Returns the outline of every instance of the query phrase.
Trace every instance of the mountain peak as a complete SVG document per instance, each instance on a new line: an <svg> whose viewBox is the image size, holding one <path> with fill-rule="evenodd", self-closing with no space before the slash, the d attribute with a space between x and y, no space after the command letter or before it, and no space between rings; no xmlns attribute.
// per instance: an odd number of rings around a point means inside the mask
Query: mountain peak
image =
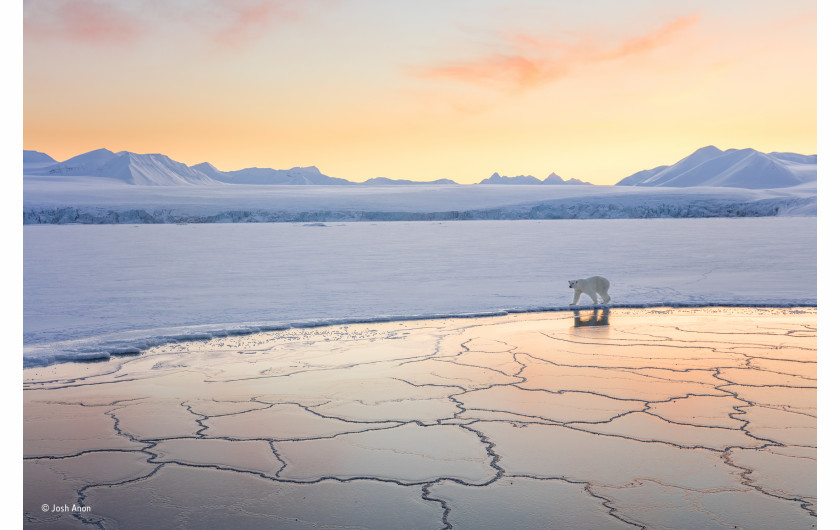
<svg viewBox="0 0 840 530"><path fill-rule="evenodd" d="M733 187L752 189L767 189L789 187L816 180L816 160L809 164L810 159L802 155L788 154L781 156L763 153L751 148L721 150L713 146L707 146L698 150L670 166L662 166L649 170L643 170L621 180L616 185L633 186L693 187L698 186Z"/></svg>
<svg viewBox="0 0 840 530"><path fill-rule="evenodd" d="M566 180L553 172L545 178L542 182L542 184L551 185L591 185L590 183L582 181L578 179L574 178L570 178Z"/></svg>
<svg viewBox="0 0 840 530"><path fill-rule="evenodd" d="M521 175L514 177L500 176L498 172L495 172L492 176L479 182L479 184L539 184L542 182L535 177L530 175Z"/></svg>
<svg viewBox="0 0 840 530"><path fill-rule="evenodd" d="M33 150L23 150L23 164L53 164L57 162L57 161L45 153Z"/></svg>
<svg viewBox="0 0 840 530"><path fill-rule="evenodd" d="M105 148L99 148L81 154L71 158L64 162L80 158L88 158L100 156L114 156L116 153Z"/></svg>
<svg viewBox="0 0 840 530"><path fill-rule="evenodd" d="M219 171L215 166L208 162L204 162L191 166L194 169L200 170L201 171L206 170L210 170L214 172L218 172Z"/></svg>
<svg viewBox="0 0 840 530"><path fill-rule="evenodd" d="M96 169L95 175L123 181L130 184L135 184L155 186L210 184L216 182L211 177L180 162L175 161L165 155L155 153L151 154L142 154L126 151L121 151L105 164Z"/></svg>
<svg viewBox="0 0 840 530"><path fill-rule="evenodd" d="M288 171L303 171L312 173L320 175L323 175L317 167L313 165L313 166L298 167L298 166L292 168Z"/></svg>

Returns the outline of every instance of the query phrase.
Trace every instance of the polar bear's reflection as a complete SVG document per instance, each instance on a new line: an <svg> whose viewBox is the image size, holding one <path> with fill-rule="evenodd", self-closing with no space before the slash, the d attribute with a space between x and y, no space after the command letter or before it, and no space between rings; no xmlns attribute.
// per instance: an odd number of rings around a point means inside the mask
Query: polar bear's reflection
<svg viewBox="0 0 840 530"><path fill-rule="evenodd" d="M609 308L586 311L574 310L574 327L595 326L609 326Z"/></svg>

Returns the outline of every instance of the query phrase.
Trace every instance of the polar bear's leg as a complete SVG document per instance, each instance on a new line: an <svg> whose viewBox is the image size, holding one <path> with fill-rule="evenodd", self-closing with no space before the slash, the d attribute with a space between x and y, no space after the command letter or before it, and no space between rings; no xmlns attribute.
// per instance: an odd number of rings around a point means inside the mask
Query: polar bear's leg
<svg viewBox="0 0 840 530"><path fill-rule="evenodd" d="M590 289L585 293L593 300L593 304L598 304L597 295L594 289Z"/></svg>
<svg viewBox="0 0 840 530"><path fill-rule="evenodd" d="M581 291L576 289L575 291L574 300L571 305L577 305L581 294Z"/></svg>
<svg viewBox="0 0 840 530"><path fill-rule="evenodd" d="M610 281L605 278L603 278L602 292L602 296L605 304L609 302L611 298L608 293L608 291L610 287Z"/></svg>

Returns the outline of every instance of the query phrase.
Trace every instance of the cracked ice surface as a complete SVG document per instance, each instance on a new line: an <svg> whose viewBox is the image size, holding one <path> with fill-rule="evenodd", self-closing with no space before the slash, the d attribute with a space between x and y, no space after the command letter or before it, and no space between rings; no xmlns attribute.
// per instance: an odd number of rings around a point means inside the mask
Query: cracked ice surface
<svg viewBox="0 0 840 530"><path fill-rule="evenodd" d="M442 528L582 527L587 528L717 528L816 528L816 309L727 308L659 309L582 311L578 314L536 313L491 317L302 328L159 346L142 355L80 365L71 363L30 369L24 371L24 527L81 527Z"/></svg>

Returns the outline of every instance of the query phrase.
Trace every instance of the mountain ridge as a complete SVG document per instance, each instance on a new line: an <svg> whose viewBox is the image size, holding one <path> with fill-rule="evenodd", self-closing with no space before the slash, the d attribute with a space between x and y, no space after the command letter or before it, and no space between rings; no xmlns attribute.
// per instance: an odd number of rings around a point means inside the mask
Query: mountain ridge
<svg viewBox="0 0 840 530"><path fill-rule="evenodd" d="M141 154L125 151L115 152L101 148L58 162L44 152L23 150L24 175L40 175L56 177L71 176L106 178L134 185L149 185L153 186L239 184L264 185L353 185L380 186L429 185L459 185L450 179L419 181L378 177L356 182L323 174L316 166L294 167L290 169L275 169L254 167L231 171L221 171L207 161L189 167L162 154ZM763 153L751 148L722 150L712 145L701 148L673 164L642 170L618 181L614 186L665 187L734 187L750 189L769 189L789 187L817 181L817 155L805 155L788 152ZM477 185L592 185L575 178L565 180L553 172L543 180L531 175L503 176L497 172L481 181Z"/></svg>
<svg viewBox="0 0 840 530"><path fill-rule="evenodd" d="M316 166L296 167L286 170L254 167L225 172L217 169L211 164L205 162L190 167L217 181L230 184L282 185L342 185L351 184L349 180L324 175Z"/></svg>
<svg viewBox="0 0 840 530"><path fill-rule="evenodd" d="M637 172L619 181L616 186L696 187L700 186L733 187L752 189L769 189L789 187L815 181L817 176L817 155L802 155L794 153L763 153L751 148L721 150L714 146L706 146L673 164Z"/></svg>
<svg viewBox="0 0 840 530"><path fill-rule="evenodd" d="M541 180L531 175L521 175L513 177L503 176L496 171L491 177L484 179L477 184L482 185L486 184L503 185L565 185L569 184L582 185L591 185L590 183L582 181L578 179L572 178L565 180L553 172L544 179Z"/></svg>

